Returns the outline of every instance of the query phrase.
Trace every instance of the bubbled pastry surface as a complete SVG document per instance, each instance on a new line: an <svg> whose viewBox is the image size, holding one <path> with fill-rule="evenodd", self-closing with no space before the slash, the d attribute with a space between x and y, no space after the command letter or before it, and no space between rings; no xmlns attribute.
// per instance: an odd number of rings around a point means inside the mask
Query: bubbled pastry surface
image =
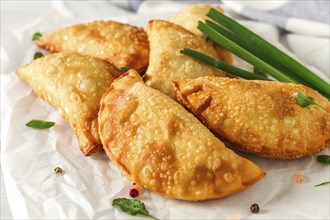
<svg viewBox="0 0 330 220"><path fill-rule="evenodd" d="M150 45L150 54L149 65L145 75L146 84L162 92L175 99L175 94L171 86L171 80L196 78L202 76L212 75L225 76L225 72L209 66L188 56L181 54L180 51L185 48L190 48L216 58L220 59L216 51L206 40L199 36L197 36L180 26L167 21L159 20L153 20L148 22L147 32Z"/></svg>
<svg viewBox="0 0 330 220"><path fill-rule="evenodd" d="M220 198L242 190L256 182L264 176L263 171L255 164L239 156L225 147L223 143L213 136L207 128L181 106L169 97L145 85L137 72L131 70L113 83L111 87L104 95L101 101L101 106L99 114L99 126L100 136L106 152L110 158L122 171L129 179L143 187L171 198L186 200L200 200Z"/></svg>
<svg viewBox="0 0 330 220"><path fill-rule="evenodd" d="M54 32L43 35L36 43L37 46L44 48L53 52L58 52L63 51L80 53L103 59L115 65L119 69L124 67L127 68L132 68L141 72L146 70L148 65L149 51L149 44L146 33L143 28L136 27L128 24L124 24L110 20L108 21L94 21L94 22L78 24L60 29Z"/></svg>
<svg viewBox="0 0 330 220"><path fill-rule="evenodd" d="M222 13L224 12L222 8L220 7L212 7L212 5L206 4L195 4L186 7L170 18L169 21L174 23L183 27L187 30L198 36L199 36L203 37L204 35L197 27L199 21L203 21L212 19L207 16L206 15L211 8L212 8ZM212 43L214 48L217 52L219 56L220 60L226 63L231 64L233 63L233 57L231 53L223 48L213 43Z"/></svg>
<svg viewBox="0 0 330 220"><path fill-rule="evenodd" d="M104 92L107 90L111 83L120 73L114 66L100 59L73 53L66 53L62 52L53 54L43 57L23 66L16 71L17 75L25 82L31 86L36 94L53 106L57 108L64 119L68 121L77 136L81 149L85 155L90 155L102 149L101 142L98 133L97 117L100 104L99 103Z"/></svg>
<svg viewBox="0 0 330 220"><path fill-rule="evenodd" d="M327 147L330 142L330 102L317 92L303 85L270 81L257 81L232 79L217 77L202 77L198 79L177 81L173 84L179 100L203 122L213 131L227 141L245 151L251 152L261 156L278 159L291 159L298 158L316 153ZM294 93L301 91L307 96L314 97L316 102L323 106L325 110L316 105L311 105L304 108L298 105L294 97Z"/></svg>

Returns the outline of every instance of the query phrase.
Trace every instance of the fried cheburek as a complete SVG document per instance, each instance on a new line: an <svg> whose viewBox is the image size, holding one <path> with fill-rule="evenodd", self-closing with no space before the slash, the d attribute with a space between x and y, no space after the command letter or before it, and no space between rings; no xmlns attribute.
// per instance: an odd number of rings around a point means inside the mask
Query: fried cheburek
<svg viewBox="0 0 330 220"><path fill-rule="evenodd" d="M26 83L30 85L39 97L45 100L51 105L57 108L64 119L68 121L77 137L82 151L86 155L90 155L102 149L102 145L98 133L98 126L97 119L101 97L108 88L112 81L121 74L114 66L100 59L84 55L65 53L56 53L38 59L19 68L16 72L19 77Z"/></svg>
<svg viewBox="0 0 330 220"><path fill-rule="evenodd" d="M258 81L231 79L219 77L201 77L201 78L190 80L178 80L173 82L173 86L179 101L216 134L235 146L244 151L251 152L263 157L278 159L291 159L298 158L316 153L328 146L330 142L330 102L317 92L303 85L268 81ZM305 95L315 98L315 102L324 107L324 109L316 105L312 105L305 107L301 107L295 99L294 94L301 90Z"/></svg>
<svg viewBox="0 0 330 220"><path fill-rule="evenodd" d="M265 174L259 167L250 161L241 157L228 148L218 139L201 123L192 114L187 112L183 107L166 95L145 85L141 78L136 71L131 70L114 81L109 89L102 98L99 114L99 130L104 149L111 160L123 173L127 177L132 181L147 189L152 190L167 197L184 200L202 200L220 198L242 190L260 180Z"/></svg>
<svg viewBox="0 0 330 220"><path fill-rule="evenodd" d="M212 19L206 16L206 15L211 8L213 8L218 11L222 13L224 12L222 8L218 6L216 7L212 7L211 5L207 4L194 4L196 5L191 5L186 7L175 15L170 18L169 21L173 23L181 26L198 36L204 36L204 35L197 27L199 21L211 20ZM214 48L218 53L220 60L226 63L231 64L233 63L233 57L231 53L223 48L213 43L214 44Z"/></svg>
<svg viewBox="0 0 330 220"><path fill-rule="evenodd" d="M217 76L225 76L227 73L209 66L201 62L180 53L183 48L187 47L198 51L213 57L220 59L220 58L215 50L206 40L199 36L197 36L180 26L163 20L153 20L148 22L147 32L150 44L150 52L149 65L145 75L146 84L162 92L175 99L175 94L171 86L171 80L178 79L196 78L202 76L212 75Z"/></svg>
<svg viewBox="0 0 330 220"><path fill-rule="evenodd" d="M75 52L103 59L115 65L118 69L125 68L132 68L141 72L145 71L148 65L149 53L149 44L147 36L143 28L136 27L128 24L124 24L110 20L108 21L94 21L94 22L78 24L60 29L51 33L43 35L40 39L36 41L36 45L52 52L59 52L63 51L68 52Z"/></svg>

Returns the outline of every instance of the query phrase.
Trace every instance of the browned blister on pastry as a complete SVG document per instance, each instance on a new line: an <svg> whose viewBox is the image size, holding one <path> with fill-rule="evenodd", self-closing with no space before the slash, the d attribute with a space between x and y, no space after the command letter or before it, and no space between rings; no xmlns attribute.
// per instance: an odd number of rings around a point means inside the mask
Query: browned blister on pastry
<svg viewBox="0 0 330 220"><path fill-rule="evenodd" d="M36 43L39 47L55 52L65 51L68 52L75 52L100 58L114 64L118 69L123 68L132 68L141 72L147 69L149 56L149 45L146 33L143 28L136 27L128 24L124 24L109 20L110 21L94 21L94 22L78 24L60 29L54 32L42 36Z"/></svg>
<svg viewBox="0 0 330 220"><path fill-rule="evenodd" d="M199 21L212 20L212 19L205 15L209 12L209 10L212 8L222 13L224 12L222 8L218 6L216 7L212 7L211 5L207 4L195 4L186 7L172 17L171 17L169 21L181 26L198 36L204 36L204 34L197 28L198 24ZM231 64L233 63L233 57L231 53L223 48L213 43L212 43L220 58L220 60L226 63Z"/></svg>
<svg viewBox="0 0 330 220"><path fill-rule="evenodd" d="M197 78L197 77L210 75L225 76L225 72L219 70L190 57L179 53L185 48L193 49L213 57L220 58L215 50L206 40L199 36L197 36L180 26L163 20L153 20L148 23L147 32L150 43L150 56L149 65L146 74L146 84L168 95L172 98L175 98L175 94L171 86L171 80L178 79Z"/></svg>
<svg viewBox="0 0 330 220"><path fill-rule="evenodd" d="M71 125L78 139L81 149L85 155L90 155L102 149L102 145L98 133L98 126L97 119L100 102L102 96L112 82L120 73L114 66L100 59L78 54L64 53L56 53L38 59L19 68L16 72L21 79L32 87L37 95L59 110L64 119Z"/></svg>
<svg viewBox="0 0 330 220"><path fill-rule="evenodd" d="M198 79L175 81L173 85L179 100L217 135L241 149L265 157L280 159L291 159L298 158L316 153L328 146L330 142L330 105L329 101L317 92L303 85L268 81L253 81L223 78L219 77L202 77ZM316 102L323 106L325 110L316 105L311 105L303 108L297 102L293 94L301 90L306 96L314 97Z"/></svg>
<svg viewBox="0 0 330 220"><path fill-rule="evenodd" d="M115 165L133 182L147 189L152 190L167 197L185 200L202 200L220 198L242 190L260 180L265 174L259 167L250 161L239 156L229 149L218 139L201 123L192 114L187 112L183 107L169 97L158 91L146 86L137 72L131 70L115 80L102 99L99 115L99 127L100 135L105 151Z"/></svg>

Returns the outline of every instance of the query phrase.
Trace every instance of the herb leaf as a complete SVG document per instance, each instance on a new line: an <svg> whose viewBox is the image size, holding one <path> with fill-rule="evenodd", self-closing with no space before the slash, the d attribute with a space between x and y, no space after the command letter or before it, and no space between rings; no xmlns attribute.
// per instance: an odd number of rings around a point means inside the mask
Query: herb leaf
<svg viewBox="0 0 330 220"><path fill-rule="evenodd" d="M319 104L315 102L313 97L305 96L303 92L301 91L299 91L295 93L292 95L296 98L295 99L299 105L299 106L303 107L303 108L313 104L318 106L325 110L326 111L327 111L324 107Z"/></svg>
<svg viewBox="0 0 330 220"><path fill-rule="evenodd" d="M39 58L43 57L43 54L40 52L36 52L34 55L34 60L38 59Z"/></svg>
<svg viewBox="0 0 330 220"><path fill-rule="evenodd" d="M306 97L302 91L298 91L297 93L294 93L294 96L298 104L302 107L306 107L310 105L315 103L313 97Z"/></svg>
<svg viewBox="0 0 330 220"><path fill-rule="evenodd" d="M144 203L139 200L135 199L119 198L115 199L114 199L112 203L112 206L119 206L123 212L124 211L126 213L134 216L138 214L146 216L156 220L157 218L149 214L149 213L146 209Z"/></svg>
<svg viewBox="0 0 330 220"><path fill-rule="evenodd" d="M323 163L330 164L330 155L318 155L317 157L317 161Z"/></svg>
<svg viewBox="0 0 330 220"><path fill-rule="evenodd" d="M33 120L35 119L32 120L25 124L28 128L29 127L36 129L47 129L55 125L55 122L40 120Z"/></svg>
<svg viewBox="0 0 330 220"><path fill-rule="evenodd" d="M328 182L323 182L319 184L313 186L316 187L324 185L330 184L330 181L326 181Z"/></svg>
<svg viewBox="0 0 330 220"><path fill-rule="evenodd" d="M32 41L40 40L38 39L43 35L39 32L35 32L37 33L34 33L32 37Z"/></svg>

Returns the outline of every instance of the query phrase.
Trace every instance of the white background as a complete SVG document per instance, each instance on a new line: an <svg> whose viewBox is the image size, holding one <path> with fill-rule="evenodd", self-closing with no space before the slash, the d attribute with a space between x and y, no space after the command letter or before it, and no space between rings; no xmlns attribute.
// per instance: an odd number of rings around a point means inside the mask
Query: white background
<svg viewBox="0 0 330 220"><path fill-rule="evenodd" d="M150 18L166 18L182 7L182 5L163 1L156 4L144 4L137 16L107 2L92 3L88 2L63 3L59 1L34 2L28 1L1 1L1 162L11 207L15 218L39 217L78 218L131 218L111 208L111 199L118 196L126 196L130 184L107 159L104 154L85 159L78 150L77 142L70 128L54 109L34 95L30 88L15 77L14 70L21 65L29 61L37 49L29 39L35 31L48 32L72 23L102 19L112 19L144 26ZM142 199L150 209L150 212L161 218L187 218L184 213L189 208L190 216L210 218L224 218L234 214L239 214L246 218L312 218L320 218L329 219L329 187L313 188L314 184L329 180L329 168L315 162L314 156L292 161L276 161L263 159L243 154L257 163L267 172L267 177L248 190L225 199L200 203L189 203L164 199L153 193L145 192ZM329 79L329 39L293 34L284 34L272 26L253 22L244 22L251 28L273 42L280 42L325 78ZM34 116L41 116L57 121L57 129L39 133L28 129L21 125ZM11 214L6 200L5 189L1 174L1 219L11 219ZM27 204L44 200L46 193L67 197L44 203L44 210ZM306 178L305 184L298 186L292 183L292 174L298 170L302 171ZM94 201L91 207L89 203L95 196L85 194L92 178L99 188L89 190L100 195L98 201ZM258 202L262 210L260 214L251 216L247 208L254 202ZM59 178L52 175L52 169L59 164L65 169L65 174ZM61 201L81 201L80 205L66 207ZM83 215L78 215L80 206L90 211ZM50 212L56 205L61 206L55 209L56 214ZM48 146L49 148L34 147L37 145ZM44 186L35 186L40 182ZM329 149L322 153L329 154ZM25 185L27 179L32 181ZM46 190L37 191L39 187ZM20 180L18 173L23 176ZM88 166L77 167L83 164ZM60 194L57 190L62 190Z"/></svg>

